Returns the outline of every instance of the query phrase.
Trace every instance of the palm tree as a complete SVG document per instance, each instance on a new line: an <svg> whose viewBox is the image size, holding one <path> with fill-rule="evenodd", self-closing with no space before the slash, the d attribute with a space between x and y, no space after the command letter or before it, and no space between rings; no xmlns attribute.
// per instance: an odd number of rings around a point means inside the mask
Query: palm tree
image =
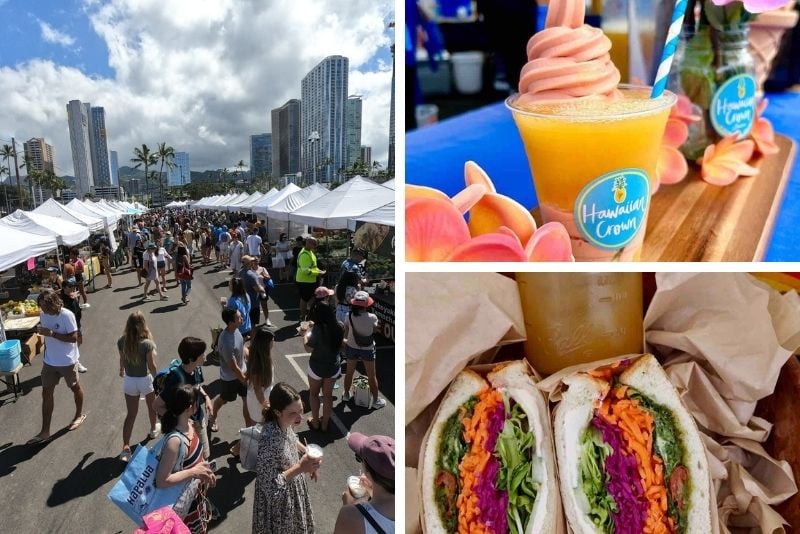
<svg viewBox="0 0 800 534"><path fill-rule="evenodd" d="M20 166L26 168L27 172L31 195L35 207L37 202L36 191L33 186L36 185L39 193L39 200L40 204L43 200L41 199L42 195L41 185L42 171L33 168L33 161L31 156L26 153L23 158L23 164Z"/></svg>
<svg viewBox="0 0 800 534"><path fill-rule="evenodd" d="M241 160L237 163L236 167L238 168L238 181L241 181L242 178L243 168L245 165L243 160Z"/></svg>
<svg viewBox="0 0 800 534"><path fill-rule="evenodd" d="M4 144L0 151L0 155L7 164L9 163L9 159L15 157L15 149L10 145ZM23 205L23 199L21 186L19 174L18 169L16 173L19 209L22 209ZM10 177L10 164L8 167Z"/></svg>
<svg viewBox="0 0 800 534"><path fill-rule="evenodd" d="M160 193L162 204L164 199L163 192L163 171L165 162L169 170L173 170L175 166L173 162L175 155L175 151L173 147L166 145L166 141L158 144L158 149L156 156L161 164L159 176Z"/></svg>
<svg viewBox="0 0 800 534"><path fill-rule="evenodd" d="M135 158L131 158L131 163L135 163L134 168L138 168L144 165L145 179L145 186L146 190L149 190L148 186L149 174L149 167L156 164L158 161L157 156L148 148L146 144L142 144L142 148L134 148Z"/></svg>

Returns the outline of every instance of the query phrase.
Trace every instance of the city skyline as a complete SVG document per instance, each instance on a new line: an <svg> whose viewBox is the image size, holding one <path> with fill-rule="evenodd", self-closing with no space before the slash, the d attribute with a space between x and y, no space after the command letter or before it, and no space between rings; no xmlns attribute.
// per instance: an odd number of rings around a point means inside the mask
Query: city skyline
<svg viewBox="0 0 800 534"><path fill-rule="evenodd" d="M24 4L10 3L3 7L7 18L15 22L8 27L9 44L0 55L0 91L13 97L0 111L0 139L17 138L19 152L21 140L42 136L56 148L55 173L77 177L71 156L71 142L63 123L67 120L64 104L72 100L102 104L105 109L106 143L117 152L120 166L130 165L133 149L143 143L154 148L160 141L194 154L191 168L198 171L234 167L239 160L249 161L248 135L265 131L264 117L266 112L269 132L270 111L301 95L301 80L306 73L330 53L350 58L349 92L364 95L362 142L373 147L376 158L387 164L388 146L391 58L389 47L395 36L387 23L394 19L393 3L360 1L346 3L301 1L285 6L248 5L246 11L239 2L179 4L167 11L158 5L134 0L110 3L85 0L66 0L63 4L47 1L35 16L66 37L60 40L40 30L38 22L26 20L30 14ZM246 29L255 25L263 29L258 35Z"/></svg>

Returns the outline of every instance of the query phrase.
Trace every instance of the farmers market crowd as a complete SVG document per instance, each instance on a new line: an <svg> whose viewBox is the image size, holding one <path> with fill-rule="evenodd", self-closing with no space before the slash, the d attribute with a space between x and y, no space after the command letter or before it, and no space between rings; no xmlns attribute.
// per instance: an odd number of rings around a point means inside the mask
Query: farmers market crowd
<svg viewBox="0 0 800 534"><path fill-rule="evenodd" d="M265 223L224 213L165 210L150 212L119 228L120 252L113 254L107 239L96 244L110 289L114 274L135 273L142 301L170 299L169 278L179 287L182 306L190 306L196 259L203 265L216 264L219 270L230 270L229 297L220 302L219 316L224 326L210 347L199 337L185 336L178 346L178 358L161 370L157 362L157 345L141 310L130 313L117 344L126 410L119 458L129 466L110 496L133 519L145 524L155 516L128 510L114 498L114 491L136 489L124 485L130 470L135 483L148 450L130 446L140 398L145 399L151 438L161 437L153 449L157 464L151 490L174 496L165 513L175 513L192 532L204 532L220 514L206 492L216 482L207 432L219 432L218 416L225 404L241 399L245 431L229 452L257 475L252 520L252 532L314 533L314 519L309 499L308 479L317 480L323 453L299 441L293 429L303 421L304 408L298 391L274 375L272 352L276 334L269 317L269 297L277 282L295 282L299 301L298 331L310 356L307 370L310 408L309 428L328 433L337 378L345 375L342 402L352 402L353 375L360 361L367 376L370 409L380 409L387 403L379 394L375 368L377 317L369 311L374 301L363 288L367 282L365 250L354 249L343 265L332 290L318 283L327 272L318 266L314 236L297 237L293 242L283 233L275 244L268 243ZM31 448L50 442L55 389L62 377L74 396L75 414L67 430L77 430L86 420L79 374L89 371L80 361L82 310L90 306L83 277L84 268L76 248L61 269L50 269L50 288L41 290L37 302L41 312L38 333L45 338L42 378L42 422L40 432L27 442ZM361 476L347 483L334 532L394 532L394 439L353 433L346 438L361 467ZM221 393L213 400L204 388L203 364L212 357L220 367Z"/></svg>

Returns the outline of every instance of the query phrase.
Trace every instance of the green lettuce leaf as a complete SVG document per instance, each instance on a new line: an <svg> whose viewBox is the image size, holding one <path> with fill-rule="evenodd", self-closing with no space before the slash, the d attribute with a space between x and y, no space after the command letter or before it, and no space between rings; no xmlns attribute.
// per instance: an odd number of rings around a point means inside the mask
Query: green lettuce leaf
<svg viewBox="0 0 800 534"><path fill-rule="evenodd" d="M590 509L588 514L591 521L603 532L614 532L612 513L617 512L617 507L613 498L606 489L606 475L604 467L606 459L613 453L611 446L604 442L599 431L590 425L582 434L579 466L581 487L589 502Z"/></svg>
<svg viewBox="0 0 800 534"><path fill-rule="evenodd" d="M508 492L509 500L507 516L509 529L512 534L523 534L526 526L531 517L535 499L540 487L540 483L533 481L533 469L535 437L528 424L527 417L519 404L514 404L509 411L510 401L504 395L507 417L503 429L498 437L495 448L495 455L500 459L500 467L497 483L497 488Z"/></svg>

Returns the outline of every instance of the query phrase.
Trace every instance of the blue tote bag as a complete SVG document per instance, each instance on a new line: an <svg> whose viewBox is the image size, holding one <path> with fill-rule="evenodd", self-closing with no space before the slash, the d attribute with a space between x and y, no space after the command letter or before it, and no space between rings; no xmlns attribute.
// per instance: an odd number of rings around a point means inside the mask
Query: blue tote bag
<svg viewBox="0 0 800 534"><path fill-rule="evenodd" d="M173 506L178 500L190 480L165 488L155 488L156 476L161 450L169 437L176 433L171 433L162 437L160 441L150 449L144 446L138 447L119 480L113 487L107 497L138 525L143 525L143 516L164 506ZM182 438L176 465L181 466L185 455L185 444Z"/></svg>

